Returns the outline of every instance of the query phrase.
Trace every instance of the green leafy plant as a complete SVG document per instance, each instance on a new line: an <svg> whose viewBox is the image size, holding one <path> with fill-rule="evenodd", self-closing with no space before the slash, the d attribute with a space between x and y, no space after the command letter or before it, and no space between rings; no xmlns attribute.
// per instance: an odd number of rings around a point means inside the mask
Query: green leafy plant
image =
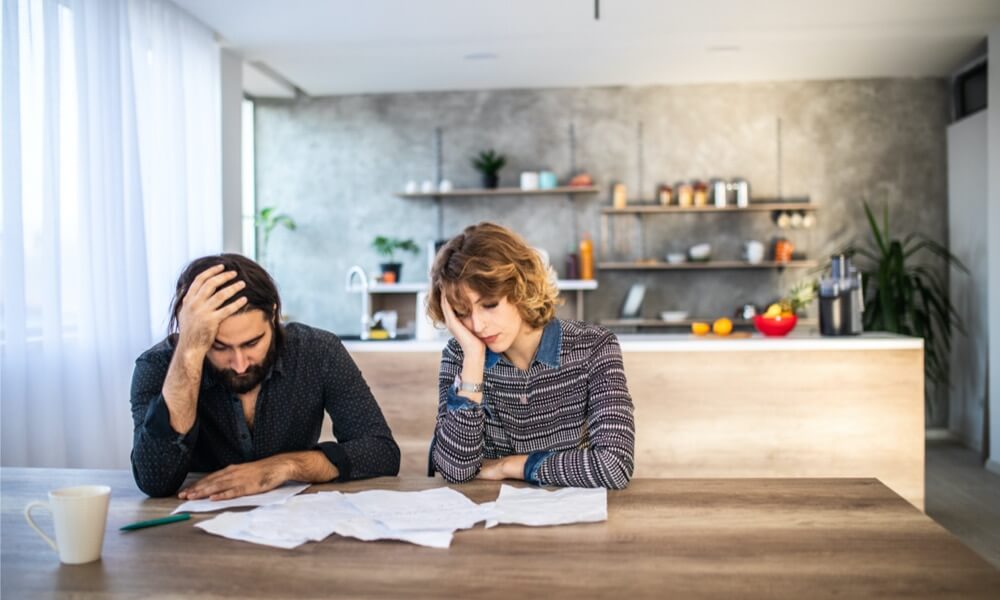
<svg viewBox="0 0 1000 600"><path fill-rule="evenodd" d="M965 329L961 318L950 302L947 288L941 278L924 263L917 260L928 255L943 261L946 267L953 266L968 274L968 269L941 244L918 232L911 233L901 240L890 237L888 205L885 205L881 228L866 201L863 206L873 235L866 246L854 245L847 249L847 254L861 258L855 262L862 274L862 284L866 295L863 322L865 330L884 331L924 338L925 375L930 381L947 385L949 381L949 361L952 325L964 335Z"/></svg>
<svg viewBox="0 0 1000 600"><path fill-rule="evenodd" d="M506 163L506 159L505 155L497 154L492 148L481 152L474 158L471 161L474 167L485 176L496 176Z"/></svg>
<svg viewBox="0 0 1000 600"><path fill-rule="evenodd" d="M378 254L386 258L388 263L395 263L395 251L405 251L416 255L420 249L412 239L402 239L383 236L376 236L372 242L372 246Z"/></svg>
<svg viewBox="0 0 1000 600"><path fill-rule="evenodd" d="M255 216L255 225L258 231L260 242L258 249L258 258L263 264L267 259L267 251L271 234L277 227L282 226L291 231L297 230L297 225L293 218L286 214L276 212L276 208L272 207L264 207L259 210Z"/></svg>

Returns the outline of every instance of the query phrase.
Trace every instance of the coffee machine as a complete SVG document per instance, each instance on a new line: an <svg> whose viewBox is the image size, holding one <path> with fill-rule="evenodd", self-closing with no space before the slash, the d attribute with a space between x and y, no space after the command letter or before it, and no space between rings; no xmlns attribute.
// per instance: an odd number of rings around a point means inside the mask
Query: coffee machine
<svg viewBox="0 0 1000 600"><path fill-rule="evenodd" d="M862 331L862 315L864 308L864 301L861 275L851 263L850 258L845 255L833 255L831 259L831 267L829 275L820 279L819 300L820 304L819 317L821 334L825 336L836 336L859 335Z"/></svg>

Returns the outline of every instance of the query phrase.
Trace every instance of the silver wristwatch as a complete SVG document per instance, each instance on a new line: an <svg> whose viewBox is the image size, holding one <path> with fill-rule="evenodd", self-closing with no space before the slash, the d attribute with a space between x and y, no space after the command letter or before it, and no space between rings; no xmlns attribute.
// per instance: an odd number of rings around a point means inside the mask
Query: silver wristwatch
<svg viewBox="0 0 1000 600"><path fill-rule="evenodd" d="M462 391L474 393L482 393L484 390L484 383L467 383L461 380L460 376L456 376L455 383L455 387L456 391Z"/></svg>

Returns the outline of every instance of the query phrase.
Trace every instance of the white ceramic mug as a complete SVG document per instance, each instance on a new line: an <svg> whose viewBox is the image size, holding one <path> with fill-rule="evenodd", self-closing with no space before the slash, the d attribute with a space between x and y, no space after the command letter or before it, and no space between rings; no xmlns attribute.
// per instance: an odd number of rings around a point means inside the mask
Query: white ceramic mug
<svg viewBox="0 0 1000 600"><path fill-rule="evenodd" d="M752 264L758 264L762 262L764 257L764 245L761 241L752 240L744 243L744 256L747 261Z"/></svg>
<svg viewBox="0 0 1000 600"><path fill-rule="evenodd" d="M29 524L59 555L61 562L67 564L82 564L98 560L101 555L111 491L110 487L99 485L85 485L58 489L48 492L49 502L33 501L25 507L24 514ZM38 507L46 509L52 514L55 531L55 541L43 532L33 521L30 514L33 509Z"/></svg>
<svg viewBox="0 0 1000 600"><path fill-rule="evenodd" d="M535 190L539 189L539 174L536 172L526 172L521 172L520 179L520 186L522 190Z"/></svg>

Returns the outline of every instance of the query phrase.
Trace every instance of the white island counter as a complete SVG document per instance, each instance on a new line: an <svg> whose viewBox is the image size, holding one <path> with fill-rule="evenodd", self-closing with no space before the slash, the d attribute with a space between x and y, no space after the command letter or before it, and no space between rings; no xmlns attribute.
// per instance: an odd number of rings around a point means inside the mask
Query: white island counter
<svg viewBox="0 0 1000 600"><path fill-rule="evenodd" d="M866 333L859 336L825 337L817 335L791 335L783 337L767 337L757 334L747 337L736 334L724 337L712 335L698 336L691 334L618 334L623 352L686 352L741 351L807 350L890 350L923 349L923 339L884 333ZM448 339L428 340L417 340L407 339L396 341L368 341L348 340L343 343L351 353L384 352L440 352Z"/></svg>
<svg viewBox="0 0 1000 600"><path fill-rule="evenodd" d="M854 337L827 338L816 335L793 335L784 338L619 334L630 391L635 405L636 435L636 477L875 477L922 510L924 493L924 414L923 343L921 339L875 333ZM426 341L345 341L346 346L358 363L384 411L403 453L403 473L424 473L436 413L438 364L445 340Z"/></svg>

